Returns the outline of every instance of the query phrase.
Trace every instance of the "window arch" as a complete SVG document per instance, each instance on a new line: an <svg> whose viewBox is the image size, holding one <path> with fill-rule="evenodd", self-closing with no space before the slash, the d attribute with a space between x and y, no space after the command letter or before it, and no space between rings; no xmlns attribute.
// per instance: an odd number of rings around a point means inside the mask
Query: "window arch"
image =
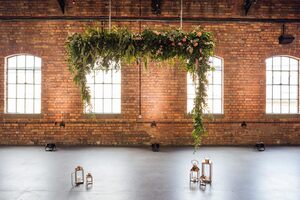
<svg viewBox="0 0 300 200"><path fill-rule="evenodd" d="M219 57L213 56L215 57L210 57L209 61L211 65L213 68L213 70L208 72L207 75L208 82L207 93L207 100L206 98L207 106L207 110L205 110L205 113L216 114L222 114L223 112L223 59ZM196 87L192 80L191 74L187 74L187 112L189 113L192 111L194 103L195 93Z"/></svg>
<svg viewBox="0 0 300 200"><path fill-rule="evenodd" d="M6 113L27 114L34 114L41 113L41 58L32 55L26 54L19 54L6 57Z"/></svg>
<svg viewBox="0 0 300 200"><path fill-rule="evenodd" d="M274 56L266 59L266 113L273 114L288 114L299 113L299 92L298 94L299 88L299 60L290 56Z"/></svg>
<svg viewBox="0 0 300 200"><path fill-rule="evenodd" d="M91 107L86 106L85 110L87 113L104 114L121 114L121 70L119 69L117 70L112 68L106 71L99 70L95 70L86 76L87 78L87 86L89 87L91 96ZM112 66L121 65L118 63L112 63Z"/></svg>

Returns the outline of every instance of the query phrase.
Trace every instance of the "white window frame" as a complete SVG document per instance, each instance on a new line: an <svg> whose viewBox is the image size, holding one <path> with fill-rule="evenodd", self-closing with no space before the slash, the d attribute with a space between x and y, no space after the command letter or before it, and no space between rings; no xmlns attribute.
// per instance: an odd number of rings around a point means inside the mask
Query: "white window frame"
<svg viewBox="0 0 300 200"><path fill-rule="evenodd" d="M221 84L207 84L210 85L221 85L221 99L220 97L221 103L221 112L211 112L205 111L205 114L220 115L224 114L224 59L221 57L217 56L213 56L209 59L219 59L221 62ZM189 98L188 89L188 87L187 90L187 113L191 113L191 110L189 110L188 101L193 99L194 98ZM194 85L192 86L197 87L193 84L189 84L189 80L188 80L190 75L188 73L187 76L187 87L190 85ZM218 99L220 98L216 98L212 97L212 101ZM208 103L208 98L207 96L206 102ZM214 73L213 71L212 74Z"/></svg>
<svg viewBox="0 0 300 200"><path fill-rule="evenodd" d="M119 69L110 69L107 71L95 70L91 72L92 74L87 75L87 80L89 80L93 79L93 82L87 81L87 85L89 88L91 96L91 107L89 106L85 106L85 113L88 114L121 114L122 112L121 90L122 86L121 78L122 74L121 72L121 68ZM110 77L111 81L110 83L106 81L105 76L107 76L110 72ZM104 88L108 88L110 90L107 94ZM118 107L116 108L114 103L118 103ZM110 108L108 112L109 107L105 104L110 104ZM100 92L96 94L96 91L101 91ZM114 78L117 74L118 78ZM101 78L99 78L99 76L104 76ZM98 105L94 103L97 101ZM97 90L95 88L95 87L99 89Z"/></svg>
<svg viewBox="0 0 300 200"><path fill-rule="evenodd" d="M265 64L266 70L265 69L266 80L265 85L266 83L265 92L265 113L269 115L275 115L273 114L284 115L299 114L299 74L300 62L299 58L288 55L276 55L266 58L265 60ZM282 70L282 58L288 58L289 60L289 70ZM285 98L285 100L282 96L282 87L285 87L283 86L288 87L289 98ZM273 69L274 65L273 61L274 59L275 58L280 58L280 66L279 64L280 69ZM280 98L274 98L274 86L280 87ZM273 104L275 100L280 102L280 112L274 112L274 108ZM291 73L293 72L297 72L297 79L296 84L291 84ZM296 92L297 90L297 93L296 98L291 98L291 94L290 91L291 87L297 87ZM290 66L291 67L290 63L291 59L296 61L298 63L297 69L298 70L294 69L291 70ZM288 84L286 83L283 84L282 81L283 73L285 73L287 72L289 73L288 80ZM274 82L274 74L275 72L280 74L280 83L276 84ZM283 101L288 101L288 112L284 112L283 109ZM295 112L291 112L291 104L292 100L297 106L297 110ZM272 65L271 69L268 68L267 63L268 59L272 59ZM268 83L269 78L268 73L272 73L271 82L272 83ZM271 91L272 97L270 97L268 91ZM270 86L272 90L268 90L268 86L270 89ZM267 103L271 101L271 105ZM272 110L269 113L268 110Z"/></svg>
<svg viewBox="0 0 300 200"><path fill-rule="evenodd" d="M42 76L42 61L41 57L30 54L24 53L19 54L15 54L5 57L5 68L4 66L5 74L5 101L4 105L5 113L10 114L41 114L41 98ZM16 73L15 82L10 82L9 77L9 71L14 69ZM18 66L18 57L22 56L26 57L25 58L25 63L23 68ZM8 68L9 60L13 58L15 57L16 61L16 68ZM26 61L27 57L33 57L33 63L34 63L32 68L28 68ZM18 71L22 71L20 70L24 71L24 83L19 83L20 79L18 79ZM9 93L10 90L8 89L10 85L15 85L15 97L11 97ZM15 100L15 106L14 111L9 111L9 100ZM18 89L21 85L24 90L24 97L18 93ZM29 97L27 90L32 85L32 97ZM24 101L23 109L19 109L18 105L20 105L22 100ZM32 77L27 77L27 71L32 71ZM27 109L31 103L32 100L32 112ZM39 59L41 61L38 63L36 63L36 59ZM36 67L37 64L41 67ZM28 81L31 79L32 78L32 81ZM19 97L19 95L22 96L23 97Z"/></svg>

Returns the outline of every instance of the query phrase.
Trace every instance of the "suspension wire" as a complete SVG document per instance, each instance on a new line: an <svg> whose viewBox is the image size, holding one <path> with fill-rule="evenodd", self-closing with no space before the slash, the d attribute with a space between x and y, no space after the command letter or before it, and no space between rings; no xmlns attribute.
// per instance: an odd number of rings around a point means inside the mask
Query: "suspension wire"
<svg viewBox="0 0 300 200"><path fill-rule="evenodd" d="M109 23L109 31L111 31L111 8L112 4L111 6L112 1L111 3L112 0L109 0L109 19L108 17Z"/></svg>
<svg viewBox="0 0 300 200"><path fill-rule="evenodd" d="M180 11L180 29L182 29L183 23L183 0L181 0Z"/></svg>

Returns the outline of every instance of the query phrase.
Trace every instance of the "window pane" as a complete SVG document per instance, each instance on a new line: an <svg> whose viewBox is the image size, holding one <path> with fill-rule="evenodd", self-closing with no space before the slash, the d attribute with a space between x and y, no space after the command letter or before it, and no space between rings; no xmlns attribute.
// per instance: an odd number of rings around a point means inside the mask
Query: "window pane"
<svg viewBox="0 0 300 200"><path fill-rule="evenodd" d="M17 98L25 98L25 85L18 84L17 87Z"/></svg>
<svg viewBox="0 0 300 200"><path fill-rule="evenodd" d="M218 58L214 58L213 63L213 65L216 71L218 71L222 69L222 60Z"/></svg>
<svg viewBox="0 0 300 200"><path fill-rule="evenodd" d="M8 58L8 61L7 66L8 64L7 68L10 69L15 69L16 67L16 57L14 56L15 57Z"/></svg>
<svg viewBox="0 0 300 200"><path fill-rule="evenodd" d="M214 100L213 103L213 113L221 113L222 112L221 105L221 100Z"/></svg>
<svg viewBox="0 0 300 200"><path fill-rule="evenodd" d="M282 70L285 71L289 71L290 70L289 67L289 57L282 57Z"/></svg>
<svg viewBox="0 0 300 200"><path fill-rule="evenodd" d="M273 113L280 113L280 100L273 100Z"/></svg>
<svg viewBox="0 0 300 200"><path fill-rule="evenodd" d="M86 75L87 83L88 84L94 83L94 77L93 73Z"/></svg>
<svg viewBox="0 0 300 200"><path fill-rule="evenodd" d="M8 87L8 92L7 90L8 98L16 98L16 85L14 84L9 84Z"/></svg>
<svg viewBox="0 0 300 200"><path fill-rule="evenodd" d="M280 91L280 86L278 86L274 85L273 88L273 98L276 99L280 99L281 89Z"/></svg>
<svg viewBox="0 0 300 200"><path fill-rule="evenodd" d="M213 72L213 84L221 84L222 82L221 71L217 71Z"/></svg>
<svg viewBox="0 0 300 200"><path fill-rule="evenodd" d="M40 99L36 99L34 102L34 113L41 113L41 100Z"/></svg>
<svg viewBox="0 0 300 200"><path fill-rule="evenodd" d="M16 99L8 99L7 105L7 109L8 113L16 113Z"/></svg>
<svg viewBox="0 0 300 200"><path fill-rule="evenodd" d="M94 104L95 109L94 110L95 113L103 113L103 99L95 99Z"/></svg>
<svg viewBox="0 0 300 200"><path fill-rule="evenodd" d="M298 85L298 72L291 71L290 74L290 84L294 85Z"/></svg>
<svg viewBox="0 0 300 200"><path fill-rule="evenodd" d="M105 72L104 75L104 83L111 83L112 82L111 75L111 71L107 71L109 72Z"/></svg>
<svg viewBox="0 0 300 200"><path fill-rule="evenodd" d="M272 97L272 86L267 86L266 94L266 98L269 99L273 98Z"/></svg>
<svg viewBox="0 0 300 200"><path fill-rule="evenodd" d="M290 103L290 113L298 113L298 104L297 100L291 100Z"/></svg>
<svg viewBox="0 0 300 200"><path fill-rule="evenodd" d="M272 84L272 71L267 71L266 78L266 83L268 84Z"/></svg>
<svg viewBox="0 0 300 200"><path fill-rule="evenodd" d="M21 56L17 56L17 68L20 69L24 69L25 67L25 63L26 65L25 60L25 55L19 55Z"/></svg>
<svg viewBox="0 0 300 200"><path fill-rule="evenodd" d="M35 77L34 78L35 84L41 84L41 71L39 70L35 70Z"/></svg>
<svg viewBox="0 0 300 200"><path fill-rule="evenodd" d="M8 83L16 83L16 70L8 70Z"/></svg>
<svg viewBox="0 0 300 200"><path fill-rule="evenodd" d="M103 98L103 84L95 84L95 98Z"/></svg>
<svg viewBox="0 0 300 200"><path fill-rule="evenodd" d="M298 99L298 87L296 86L290 86L290 98L293 99Z"/></svg>
<svg viewBox="0 0 300 200"><path fill-rule="evenodd" d="M104 75L102 74L106 73L101 71L96 71L95 74L95 83L103 83L103 77Z"/></svg>
<svg viewBox="0 0 300 200"><path fill-rule="evenodd" d="M35 69L41 69L41 58L37 57L35 57Z"/></svg>
<svg viewBox="0 0 300 200"><path fill-rule="evenodd" d="M213 96L213 98L221 98L221 85L214 85Z"/></svg>
<svg viewBox="0 0 300 200"><path fill-rule="evenodd" d="M193 84L193 82L192 75L189 73L187 73L187 83L188 85Z"/></svg>
<svg viewBox="0 0 300 200"><path fill-rule="evenodd" d="M187 102L187 109L189 113L192 111L194 104L194 100L192 99L188 99Z"/></svg>
<svg viewBox="0 0 300 200"><path fill-rule="evenodd" d="M281 103L281 113L289 113L289 101L287 100L283 100Z"/></svg>
<svg viewBox="0 0 300 200"><path fill-rule="evenodd" d="M110 84L105 84L104 87L104 98L112 98L112 88Z"/></svg>
<svg viewBox="0 0 300 200"><path fill-rule="evenodd" d="M24 112L29 113L33 113L33 99L26 99L26 111Z"/></svg>
<svg viewBox="0 0 300 200"><path fill-rule="evenodd" d="M188 85L187 92L188 95L193 95L194 97L195 93L195 86L193 85Z"/></svg>
<svg viewBox="0 0 300 200"><path fill-rule="evenodd" d="M272 113L272 100L267 100L266 103L266 113Z"/></svg>
<svg viewBox="0 0 300 200"><path fill-rule="evenodd" d="M279 57L273 57L273 70L281 70L281 66L280 68L281 62L281 58Z"/></svg>
<svg viewBox="0 0 300 200"><path fill-rule="evenodd" d="M34 67L34 56L27 55L26 58L26 69L33 69Z"/></svg>
<svg viewBox="0 0 300 200"><path fill-rule="evenodd" d="M33 85L26 85L26 98L32 98L33 100L34 97L33 92L34 94L34 89Z"/></svg>
<svg viewBox="0 0 300 200"><path fill-rule="evenodd" d="M120 85L121 81L121 72L119 69L117 72L113 73L113 83L119 83Z"/></svg>
<svg viewBox="0 0 300 200"><path fill-rule="evenodd" d="M25 83L25 70L17 70L17 82L23 84Z"/></svg>
<svg viewBox="0 0 300 200"><path fill-rule="evenodd" d="M112 110L111 99L104 99L104 113L112 113Z"/></svg>
<svg viewBox="0 0 300 200"><path fill-rule="evenodd" d="M298 60L294 59L290 59L290 70L298 71L298 68L299 64Z"/></svg>
<svg viewBox="0 0 300 200"><path fill-rule="evenodd" d="M89 92L91 96L91 98L95 98L95 85L93 84L87 84Z"/></svg>
<svg viewBox="0 0 300 200"><path fill-rule="evenodd" d="M282 87L281 90L281 99L289 99L289 86L280 86Z"/></svg>
<svg viewBox="0 0 300 200"><path fill-rule="evenodd" d="M266 70L272 70L272 58L268 58L267 60L266 58Z"/></svg>
<svg viewBox="0 0 300 200"><path fill-rule="evenodd" d="M34 98L41 98L41 86L39 85L35 85L35 91Z"/></svg>
<svg viewBox="0 0 300 200"><path fill-rule="evenodd" d="M25 99L17 99L17 113L24 113Z"/></svg>
<svg viewBox="0 0 300 200"><path fill-rule="evenodd" d="M282 73L274 71L273 74L273 84L280 84L281 82L281 76L280 78L281 74Z"/></svg>
<svg viewBox="0 0 300 200"><path fill-rule="evenodd" d="M214 100L210 99L208 100L207 101L207 107L205 113L213 113L213 101Z"/></svg>
<svg viewBox="0 0 300 200"><path fill-rule="evenodd" d="M282 72L282 76L281 83L284 84L289 84L289 72Z"/></svg>
<svg viewBox="0 0 300 200"><path fill-rule="evenodd" d="M113 113L121 113L121 100L119 99L113 99Z"/></svg>
<svg viewBox="0 0 300 200"><path fill-rule="evenodd" d="M210 71L208 72L207 73L206 77L208 81L208 84L213 84L212 77L212 72ZM193 84L192 80L191 81Z"/></svg>
<svg viewBox="0 0 300 200"><path fill-rule="evenodd" d="M113 86L113 94L112 98L121 98L121 85L117 84L116 84L114 85Z"/></svg>
<svg viewBox="0 0 300 200"><path fill-rule="evenodd" d="M33 83L33 70L26 70L26 83Z"/></svg>

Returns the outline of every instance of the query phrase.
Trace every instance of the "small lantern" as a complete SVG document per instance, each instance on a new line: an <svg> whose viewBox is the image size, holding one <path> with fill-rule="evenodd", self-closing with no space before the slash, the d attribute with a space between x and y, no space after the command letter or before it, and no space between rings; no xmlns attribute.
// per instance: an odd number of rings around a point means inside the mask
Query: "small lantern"
<svg viewBox="0 0 300 200"><path fill-rule="evenodd" d="M86 176L86 185L94 184L93 183L93 178L91 174L92 173L88 173Z"/></svg>
<svg viewBox="0 0 300 200"><path fill-rule="evenodd" d="M190 171L190 182L198 182L199 180L199 172L200 170L198 166L199 162L196 160L192 160L191 162L193 165Z"/></svg>
<svg viewBox="0 0 300 200"><path fill-rule="evenodd" d="M202 161L202 171L200 179L200 181L204 183L208 183L211 184L212 180L212 161L210 159L206 158L203 160Z"/></svg>
<svg viewBox="0 0 300 200"><path fill-rule="evenodd" d="M75 186L73 185L77 186L84 183L84 171L82 167L81 166L77 166L75 169L75 173L74 171L71 175L72 185Z"/></svg>

